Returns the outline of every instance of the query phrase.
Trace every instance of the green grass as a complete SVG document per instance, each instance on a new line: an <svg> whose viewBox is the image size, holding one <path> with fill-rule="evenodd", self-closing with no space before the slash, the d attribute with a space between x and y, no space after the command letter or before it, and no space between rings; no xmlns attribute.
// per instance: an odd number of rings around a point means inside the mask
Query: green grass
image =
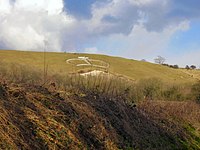
<svg viewBox="0 0 200 150"><path fill-rule="evenodd" d="M186 70L178 69L173 69L165 66L144 62L128 59L117 57L113 57L104 55L90 54L65 53L60 53L51 52L47 53L46 54L46 62L48 66L48 73L52 74L57 73L64 74L79 70L78 69L78 68L66 63L66 60L72 58L76 58L80 56L86 56L92 59L96 59L105 61L109 63L110 65L109 72L112 73L122 76L127 77L133 80L137 80L145 78L159 78L165 82L174 83L190 83L196 81L197 79L191 76L191 70L190 72ZM5 50L0 50L0 60L3 60L5 62L20 64L26 64L26 66L37 68L43 71L44 55L42 52L15 51ZM192 73L196 74L200 74L200 71L193 71Z"/></svg>
<svg viewBox="0 0 200 150"><path fill-rule="evenodd" d="M186 149L189 149L190 147L194 149L200 149L200 138L196 130L192 125L188 124L189 125L185 125L185 129L190 133L192 140L183 142L183 144L184 144Z"/></svg>

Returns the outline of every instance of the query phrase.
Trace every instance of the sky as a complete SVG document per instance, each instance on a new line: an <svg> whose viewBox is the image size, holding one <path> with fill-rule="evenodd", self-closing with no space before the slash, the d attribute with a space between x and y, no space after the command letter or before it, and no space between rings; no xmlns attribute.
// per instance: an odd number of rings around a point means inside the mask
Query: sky
<svg viewBox="0 0 200 150"><path fill-rule="evenodd" d="M139 60L144 59L151 62L159 55L166 59L166 63L173 64L177 64L181 66L192 65L200 66L200 0L0 0L0 49L36 51L43 51L45 47L48 51L55 52L65 52L92 53L103 54L122 57Z"/></svg>

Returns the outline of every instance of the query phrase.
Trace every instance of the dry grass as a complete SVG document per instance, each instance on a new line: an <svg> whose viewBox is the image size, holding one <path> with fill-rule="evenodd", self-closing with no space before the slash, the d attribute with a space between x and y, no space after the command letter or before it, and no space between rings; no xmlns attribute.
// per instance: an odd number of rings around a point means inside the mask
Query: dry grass
<svg viewBox="0 0 200 150"><path fill-rule="evenodd" d="M172 126L181 122L169 122L165 124L168 128L161 126L159 122L154 119L148 117L148 113L144 113L140 107L132 107L120 99L109 99L105 97L101 97L95 94L79 93L76 91L70 91L65 98L54 92L52 92L48 89L37 85L15 84L9 84L4 85L0 83L4 92L0 97L1 102L0 107L5 110L1 112L2 126L4 128L0 128L0 138L4 144L0 148L21 149L102 149L149 149L159 149L163 148L170 149L176 148L183 149L184 145L179 140L185 141L188 136L187 132L180 125L178 129ZM161 114L159 118L163 119ZM188 145L192 148L195 146Z"/></svg>
<svg viewBox="0 0 200 150"><path fill-rule="evenodd" d="M194 125L199 133L200 135L200 105L195 102L191 101L142 101L139 106L146 111L156 114L154 116L157 114L162 113L176 119L180 119L193 125Z"/></svg>
<svg viewBox="0 0 200 150"><path fill-rule="evenodd" d="M42 80L42 75L41 70L39 70L35 68L31 67L31 69L29 66L20 64L12 63L7 63L3 61L1 61L0 64L0 77L4 79L9 79L10 82L21 83L28 83L33 84L40 83Z"/></svg>
<svg viewBox="0 0 200 150"><path fill-rule="evenodd" d="M124 76L133 80L137 80L147 78L160 78L164 81L168 83L174 83L178 84L183 83L190 83L196 81L196 79L195 79L186 73L181 70L177 69L174 69L167 67L146 62L143 62L127 59L116 57L112 57L103 55L85 54L81 54L59 53L47 53L46 56L46 62L48 65L48 73L56 74L54 73L64 74L72 72L73 72L80 69L75 67L71 65L66 63L66 60L72 58L76 58L80 56L87 56L92 59L95 59L104 61L109 63L110 65L109 72L119 75L120 75ZM27 64L25 65L31 68L36 68L40 70L43 70L43 53L37 52L10 51L6 51L0 50L0 60L2 60L9 63L20 64ZM196 70L197 74L200 72Z"/></svg>
<svg viewBox="0 0 200 150"><path fill-rule="evenodd" d="M0 72L0 124L0 148L5 149L88 149L86 148L96 149L159 149L163 148L168 149L199 149L199 127L200 125L199 104L192 101L155 101L159 99L166 99L166 95L171 99L175 100L180 93L184 93L185 89L180 88L176 89L174 85L166 84L159 79L155 78L144 79L138 82L111 74L107 76L104 75L83 77L78 74L48 73L45 84L43 82L43 77L39 69L18 64L12 64L1 61Z"/></svg>
<svg viewBox="0 0 200 150"><path fill-rule="evenodd" d="M152 120L154 120L157 122L161 122L159 123L170 131L173 127L174 126L166 126L166 122L170 123L171 122L178 125L178 129L179 131L182 127L183 128L188 132L190 136L186 138L187 140L191 141L186 144L186 148L189 145L195 145L197 149L200 148L200 105L195 102L191 101L184 101L180 102L176 101L144 101L140 103L138 107L142 110L141 111L150 116Z"/></svg>
<svg viewBox="0 0 200 150"><path fill-rule="evenodd" d="M182 101L188 99L192 99L196 98L193 92L191 95L191 85L187 85L183 84L182 86L178 85L171 84L163 82L160 78L152 78L144 79L137 81L131 80L122 76L118 76L109 73L99 74L95 76L92 75L82 76L78 73L68 74L62 74L58 73L54 74L52 73L48 73L44 83L43 74L40 70L34 68L30 68L26 66L18 64L10 64L5 62L1 62L0 71L0 76L5 79L9 79L9 82L18 83L35 84L39 84L48 88L53 87L51 88L62 93L70 88L82 91L89 94L94 94L104 96L108 98L112 98L121 99L126 101L130 103L138 102L142 100L175 100Z"/></svg>

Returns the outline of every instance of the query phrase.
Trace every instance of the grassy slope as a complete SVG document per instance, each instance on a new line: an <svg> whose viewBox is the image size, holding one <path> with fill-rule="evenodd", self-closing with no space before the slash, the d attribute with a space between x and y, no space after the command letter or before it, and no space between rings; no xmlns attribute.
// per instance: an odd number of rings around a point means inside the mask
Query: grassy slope
<svg viewBox="0 0 200 150"><path fill-rule="evenodd" d="M46 53L47 62L48 66L48 72L51 73L60 73L64 74L65 73L72 72L76 69L75 68L65 62L68 59L72 58L76 58L80 56L87 56L92 59L97 59L105 61L109 63L110 67L109 71L113 73L125 76L134 80L140 79L143 78L150 78L154 77L162 79L164 81L173 83L186 83L196 81L196 78L192 77L190 72L188 73L185 69L184 71L180 69L174 69L163 66L150 63L146 62L142 62L128 59L116 57L112 57L103 55L87 54L82 54L60 53ZM44 56L43 53L38 52L34 52L12 51L6 51L0 50L0 60L7 61L5 62L10 62L22 64L26 64L27 66L31 66L39 68L42 70L43 68L43 60ZM192 74L199 74L200 72L200 71L194 71L196 72L192 72Z"/></svg>
<svg viewBox="0 0 200 150"><path fill-rule="evenodd" d="M200 115L199 116L200 105L193 102L171 102L155 101L138 103L136 107L124 102L122 97L107 98L97 93L91 93L91 91L87 91L80 93L75 90L69 89L65 91L64 95L57 90L46 87L42 87L39 85L21 84L21 83L16 84L0 78L0 149L80 149L115 149L119 148L124 149L130 149L134 148L145 149L200 149L199 129ZM186 83L195 81L199 76L199 71L190 71L179 69L178 70L158 65L115 57L104 56L102 55L80 54L47 53L49 68L49 73L59 73L64 74L73 71L73 67L65 63L65 59L76 58L79 56L89 56L90 58L103 60L110 63L111 66L110 71L133 79L138 79L156 77L160 78L167 82ZM0 60L11 63L23 64L41 69L43 69L43 53L33 52L9 51L0 51Z"/></svg>

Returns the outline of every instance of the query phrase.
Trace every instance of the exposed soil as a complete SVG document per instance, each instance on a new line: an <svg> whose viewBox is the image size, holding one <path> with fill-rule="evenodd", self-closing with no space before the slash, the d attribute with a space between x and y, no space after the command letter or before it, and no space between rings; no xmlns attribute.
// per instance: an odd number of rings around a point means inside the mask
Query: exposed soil
<svg viewBox="0 0 200 150"><path fill-rule="evenodd" d="M183 143L189 137L187 131L177 123L166 119L161 119L164 122L160 123L161 120L153 119L150 113L149 114L139 107L125 103L124 100L114 98L110 99L94 94L90 94L72 91L68 91L64 95L40 86L11 84L0 82L0 148L3 149L83 149L183 149L186 147Z"/></svg>

